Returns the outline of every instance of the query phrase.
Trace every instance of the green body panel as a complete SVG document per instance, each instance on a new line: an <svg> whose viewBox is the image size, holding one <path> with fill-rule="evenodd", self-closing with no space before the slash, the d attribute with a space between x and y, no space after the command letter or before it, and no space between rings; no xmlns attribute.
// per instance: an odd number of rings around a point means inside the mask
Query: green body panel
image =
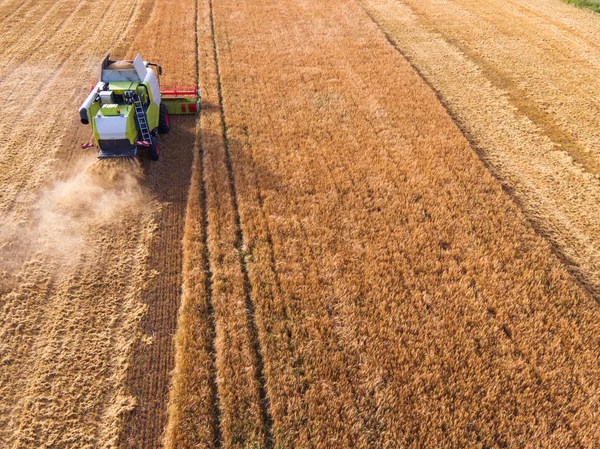
<svg viewBox="0 0 600 449"><path fill-rule="evenodd" d="M97 101L91 104L91 106L88 112L93 133L95 144L99 147L99 141L100 139L97 132L95 121L93 118L99 114L105 117L116 116L122 115L127 118L125 133L126 137L132 145L136 142L138 135L133 106L126 104L120 104L102 105Z"/></svg>
<svg viewBox="0 0 600 449"><path fill-rule="evenodd" d="M95 120L92 119L97 115L100 110L101 104L97 101L96 101L92 103L90 107L87 111L88 115L88 120L91 126L94 138L95 144L98 145L99 137L96 129Z"/></svg>
<svg viewBox="0 0 600 449"><path fill-rule="evenodd" d="M121 94L128 90L136 90L136 89L140 83L136 81L137 82L125 81L111 81L109 84L108 89L116 93Z"/></svg>
<svg viewBox="0 0 600 449"><path fill-rule="evenodd" d="M137 141L138 132L135 120L134 113L128 113L133 112L133 108L131 106L127 105L128 110L127 114L126 137L132 145Z"/></svg>
<svg viewBox="0 0 600 449"><path fill-rule="evenodd" d="M120 114L120 109L119 105L115 104L111 104L107 105L103 105L101 108L101 115L104 116L119 116Z"/></svg>
<svg viewBox="0 0 600 449"><path fill-rule="evenodd" d="M153 102L151 102L146 112L146 117L148 124L148 129L153 130L158 127L159 122L160 110L159 106Z"/></svg>
<svg viewBox="0 0 600 449"><path fill-rule="evenodd" d="M196 114L199 110L199 101L193 98L174 98L162 97L162 103L166 105L169 113L169 115L189 115ZM195 104L195 108L193 107Z"/></svg>

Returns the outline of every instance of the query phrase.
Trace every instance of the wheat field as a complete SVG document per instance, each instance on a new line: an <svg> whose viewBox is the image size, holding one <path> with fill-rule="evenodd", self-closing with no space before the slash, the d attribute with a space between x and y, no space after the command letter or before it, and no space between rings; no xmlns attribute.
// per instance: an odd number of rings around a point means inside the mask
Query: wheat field
<svg viewBox="0 0 600 449"><path fill-rule="evenodd" d="M600 316L596 262L597 134L596 76L600 17L555 0L485 2L388 0L146 0L113 2L6 0L0 3L0 105L5 112L0 130L0 448L373 448L596 447L600 442L598 415ZM172 132L161 138L161 160L98 160L78 147L90 138L90 129L78 124L76 110L95 79L102 56L108 52L117 57L141 56L164 66L163 84L199 85L202 111L197 117L172 117Z"/></svg>

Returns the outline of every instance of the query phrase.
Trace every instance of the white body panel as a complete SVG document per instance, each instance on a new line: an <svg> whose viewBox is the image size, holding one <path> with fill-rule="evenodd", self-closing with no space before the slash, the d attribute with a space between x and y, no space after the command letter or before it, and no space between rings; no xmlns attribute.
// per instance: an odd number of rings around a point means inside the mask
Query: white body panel
<svg viewBox="0 0 600 449"><path fill-rule="evenodd" d="M126 139L126 133L127 117L115 116L104 117L102 116L96 116L94 119L99 139L103 140Z"/></svg>
<svg viewBox="0 0 600 449"><path fill-rule="evenodd" d="M160 105L161 99L160 89L158 80L153 70L151 69L146 69L147 71L144 81L147 82L150 88L152 96L152 102L156 104L156 105Z"/></svg>
<svg viewBox="0 0 600 449"><path fill-rule="evenodd" d="M138 53L134 60L133 59L133 64L139 78L139 80L144 80L148 71L149 71L146 66L139 53Z"/></svg>

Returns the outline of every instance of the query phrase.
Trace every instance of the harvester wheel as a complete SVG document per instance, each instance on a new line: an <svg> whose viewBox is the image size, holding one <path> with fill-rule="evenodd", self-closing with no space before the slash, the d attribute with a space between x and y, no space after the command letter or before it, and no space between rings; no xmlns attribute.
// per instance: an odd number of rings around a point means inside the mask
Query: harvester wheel
<svg viewBox="0 0 600 449"><path fill-rule="evenodd" d="M161 134L165 134L169 132L170 128L170 120L167 106L164 103L160 105L160 111L158 131Z"/></svg>
<svg viewBox="0 0 600 449"><path fill-rule="evenodd" d="M154 161L157 161L159 158L159 147L158 140L157 136L152 135L154 136L151 136L151 141L148 153L149 153L149 158Z"/></svg>

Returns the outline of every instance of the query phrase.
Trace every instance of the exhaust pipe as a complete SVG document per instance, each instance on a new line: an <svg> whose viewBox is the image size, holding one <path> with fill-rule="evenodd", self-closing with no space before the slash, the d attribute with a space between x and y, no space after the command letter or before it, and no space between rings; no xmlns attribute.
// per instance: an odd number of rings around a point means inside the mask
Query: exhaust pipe
<svg viewBox="0 0 600 449"><path fill-rule="evenodd" d="M79 109L80 120L82 124L89 124L90 118L88 114L88 110L98 95L98 91L104 88L105 84L104 82L100 81L91 91L87 98L83 102Z"/></svg>

